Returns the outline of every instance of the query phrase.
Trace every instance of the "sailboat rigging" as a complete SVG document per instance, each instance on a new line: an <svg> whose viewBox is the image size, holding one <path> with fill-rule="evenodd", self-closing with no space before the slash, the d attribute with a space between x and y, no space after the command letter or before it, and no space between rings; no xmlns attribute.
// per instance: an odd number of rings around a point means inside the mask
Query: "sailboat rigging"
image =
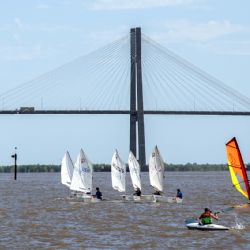
<svg viewBox="0 0 250 250"><path fill-rule="evenodd" d="M154 198L156 202L178 203L182 203L182 199L181 198L173 197L169 197L163 196L164 186L164 172L165 166L163 159L157 146L155 146L150 156L149 163L149 173L150 183L151 185L154 189Z"/></svg>
<svg viewBox="0 0 250 250"><path fill-rule="evenodd" d="M151 185L158 194L160 194L163 192L164 182L164 163L157 146L155 146L150 156L149 163L149 173L150 183Z"/></svg>
<svg viewBox="0 0 250 250"><path fill-rule="evenodd" d="M67 150L62 160L61 167L61 182L62 184L67 186L70 187L73 173L74 165L70 156L69 152Z"/></svg>
<svg viewBox="0 0 250 250"><path fill-rule="evenodd" d="M140 166L133 153L130 150L129 154L128 161L130 175L131 177L132 183L134 190L135 190L139 189L141 192L142 187L141 186L140 167Z"/></svg>
<svg viewBox="0 0 250 250"><path fill-rule="evenodd" d="M120 157L117 150L115 150L115 151L112 158L111 165L111 177L112 185L113 189L114 189L120 192L125 192L126 188L125 187L126 167L126 166Z"/></svg>
<svg viewBox="0 0 250 250"><path fill-rule="evenodd" d="M71 190L76 191L76 194L77 198L82 198L84 202L85 201L92 201L93 199L92 194L91 196L92 190L93 169L93 166L82 149L81 149L76 161L75 164L74 168L73 175L70 187Z"/></svg>
<svg viewBox="0 0 250 250"><path fill-rule="evenodd" d="M130 150L128 160L129 170L132 182L133 187L135 192L133 195L127 195L125 198L126 200L143 201L151 202L155 200L154 199L153 195L149 195L141 194L142 189L140 172L140 166L137 160L132 152Z"/></svg>

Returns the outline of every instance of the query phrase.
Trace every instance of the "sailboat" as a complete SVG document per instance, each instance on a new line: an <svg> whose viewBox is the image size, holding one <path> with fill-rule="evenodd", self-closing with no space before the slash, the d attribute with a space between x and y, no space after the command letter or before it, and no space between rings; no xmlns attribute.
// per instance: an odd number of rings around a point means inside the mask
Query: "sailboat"
<svg viewBox="0 0 250 250"><path fill-rule="evenodd" d="M76 191L76 197L88 202L89 201L93 200L93 198L91 194L92 190L93 169L92 163L91 163L82 149L81 149L79 154L75 163L72 179L70 187L71 190Z"/></svg>
<svg viewBox="0 0 250 250"><path fill-rule="evenodd" d="M163 196L164 186L164 162L162 157L157 146L155 146L150 156L149 163L149 173L150 183L151 185L154 189L154 198L156 202L165 202L174 203L174 202L178 203L182 203L182 199L181 199L174 197L167 197Z"/></svg>
<svg viewBox="0 0 250 250"><path fill-rule="evenodd" d="M126 170L126 166L120 157L117 150L115 150L115 151L112 158L111 165L111 177L112 185L113 189L118 191L119 192L124 192L125 194L126 189L125 184Z"/></svg>
<svg viewBox="0 0 250 250"><path fill-rule="evenodd" d="M151 186L156 190L154 191L161 193L163 192L164 170L164 163L157 146L155 146L150 156L149 163L149 177Z"/></svg>
<svg viewBox="0 0 250 250"><path fill-rule="evenodd" d="M228 165L231 177L232 183L236 190L249 200L250 200L250 193L249 180L247 174L246 168L242 158L241 154L237 141L235 137L234 137L226 143L226 148Z"/></svg>
<svg viewBox="0 0 250 250"><path fill-rule="evenodd" d="M141 185L140 170L140 166L133 153L130 150L129 154L128 161L130 175L132 182L132 183L134 190L139 189L141 190Z"/></svg>
<svg viewBox="0 0 250 250"><path fill-rule="evenodd" d="M132 152L130 150L128 160L129 170L134 190L135 190L139 189L141 192L142 188L140 174L140 166L137 160ZM126 200L145 201L153 201L154 199L153 195L145 195L137 196L133 195L132 197L131 195L126 197Z"/></svg>
<svg viewBox="0 0 250 250"><path fill-rule="evenodd" d="M161 156L157 146L155 146L151 154L150 153L149 166L149 174L150 184L154 189L154 194L158 194L153 196L156 198L155 199L155 201L158 201L162 199L162 195L164 184L164 162Z"/></svg>
<svg viewBox="0 0 250 250"><path fill-rule="evenodd" d="M62 184L67 186L70 187L72 178L74 165L73 164L72 160L68 151L67 150L62 160L61 165L61 182Z"/></svg>

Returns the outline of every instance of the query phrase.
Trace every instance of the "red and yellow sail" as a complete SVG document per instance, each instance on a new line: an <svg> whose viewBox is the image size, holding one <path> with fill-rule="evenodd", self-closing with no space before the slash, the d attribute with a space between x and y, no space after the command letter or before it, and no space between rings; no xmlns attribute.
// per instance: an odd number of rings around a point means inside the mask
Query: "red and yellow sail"
<svg viewBox="0 0 250 250"><path fill-rule="evenodd" d="M232 182L234 187L247 198L250 200L250 192L249 181L247 175L246 169L240 152L236 138L234 137L226 143L226 147L228 164L229 169L231 176Z"/></svg>

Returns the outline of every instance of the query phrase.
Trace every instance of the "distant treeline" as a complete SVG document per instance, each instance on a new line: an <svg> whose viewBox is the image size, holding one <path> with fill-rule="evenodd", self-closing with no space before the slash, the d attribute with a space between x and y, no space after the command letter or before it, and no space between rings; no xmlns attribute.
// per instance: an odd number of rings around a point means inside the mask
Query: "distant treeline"
<svg viewBox="0 0 250 250"><path fill-rule="evenodd" d="M169 164L165 165L165 170L168 171L228 171L228 166L224 164L204 164L190 163L189 163L181 165L182 164ZM38 164L36 165L20 165L17 167L17 171L22 173L41 172L60 172L60 165L42 165ZM95 164L94 167L94 171L97 172L110 172L111 166L108 164ZM14 171L14 167L12 166L0 166L0 173L9 173ZM144 172L148 171L148 166L146 166L140 170ZM247 164L247 170L250 171L250 164ZM127 166L127 170L128 172L128 168Z"/></svg>

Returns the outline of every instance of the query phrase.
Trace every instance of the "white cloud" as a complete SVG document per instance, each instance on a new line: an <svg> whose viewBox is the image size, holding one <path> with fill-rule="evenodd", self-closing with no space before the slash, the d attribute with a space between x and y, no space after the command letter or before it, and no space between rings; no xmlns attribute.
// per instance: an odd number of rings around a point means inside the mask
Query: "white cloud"
<svg viewBox="0 0 250 250"><path fill-rule="evenodd" d="M113 42L118 39L119 39L125 35L123 34L129 34L129 27L127 26L118 26L120 27L115 30L98 30L94 32L94 31L87 34L87 40L90 41L97 41L98 44L103 44L105 45L106 43Z"/></svg>
<svg viewBox="0 0 250 250"><path fill-rule="evenodd" d="M173 6L180 5L190 5L200 0L94 0L96 1L92 1L89 7L90 9L95 10L121 10L138 9L157 8Z"/></svg>
<svg viewBox="0 0 250 250"><path fill-rule="evenodd" d="M218 21L211 20L205 23L194 23L187 20L178 20L180 21L168 22L165 25L166 32L159 33L154 36L157 40L161 40L176 42L190 41L195 42L203 42L219 38L228 35L249 31L249 29L243 26L239 25L233 24L228 20Z"/></svg>
<svg viewBox="0 0 250 250"><path fill-rule="evenodd" d="M9 31L11 26L12 25L7 24L9 25L5 24L1 24L0 27L0 31Z"/></svg>
<svg viewBox="0 0 250 250"><path fill-rule="evenodd" d="M192 46L197 48L202 47L216 54L230 55L239 56L250 56L250 42L248 38L250 33L250 28L246 26L231 23L230 21L226 20L219 21L211 20L204 23L196 23L186 20L179 20L177 21L168 22L163 25L158 23L157 26L163 27L164 32L156 32L150 35L151 38L164 46L168 46L165 44L180 44L185 43L185 47L188 44Z"/></svg>
<svg viewBox="0 0 250 250"><path fill-rule="evenodd" d="M29 30L32 31L49 32L69 32L78 31L78 29L74 27L72 27L68 25L52 25L46 24L43 24L39 25L34 25L29 27Z"/></svg>
<svg viewBox="0 0 250 250"><path fill-rule="evenodd" d="M20 18L16 17L14 20L14 22L19 30L21 31L30 32L72 32L79 31L79 29L78 28L67 25L54 25L43 23L45 24L30 24L22 22Z"/></svg>
<svg viewBox="0 0 250 250"><path fill-rule="evenodd" d="M50 8L49 5L45 4L40 4L35 7L38 9L49 9Z"/></svg>
<svg viewBox="0 0 250 250"><path fill-rule="evenodd" d="M15 33L12 35L15 41L20 42L21 42L21 36L17 33Z"/></svg>
<svg viewBox="0 0 250 250"><path fill-rule="evenodd" d="M21 18L16 17L14 20L14 22L20 30L21 29L22 29L24 25L23 24L20 19Z"/></svg>
<svg viewBox="0 0 250 250"><path fill-rule="evenodd" d="M18 61L31 60L36 58L42 55L42 49L40 45L35 45L31 47L19 46L11 46L1 47L0 50L0 57L5 60L8 61Z"/></svg>
<svg viewBox="0 0 250 250"><path fill-rule="evenodd" d="M212 50L217 54L225 55L240 56L250 56L250 40L245 40L247 41L223 41L215 43L210 43L205 47L207 47L211 50Z"/></svg>

